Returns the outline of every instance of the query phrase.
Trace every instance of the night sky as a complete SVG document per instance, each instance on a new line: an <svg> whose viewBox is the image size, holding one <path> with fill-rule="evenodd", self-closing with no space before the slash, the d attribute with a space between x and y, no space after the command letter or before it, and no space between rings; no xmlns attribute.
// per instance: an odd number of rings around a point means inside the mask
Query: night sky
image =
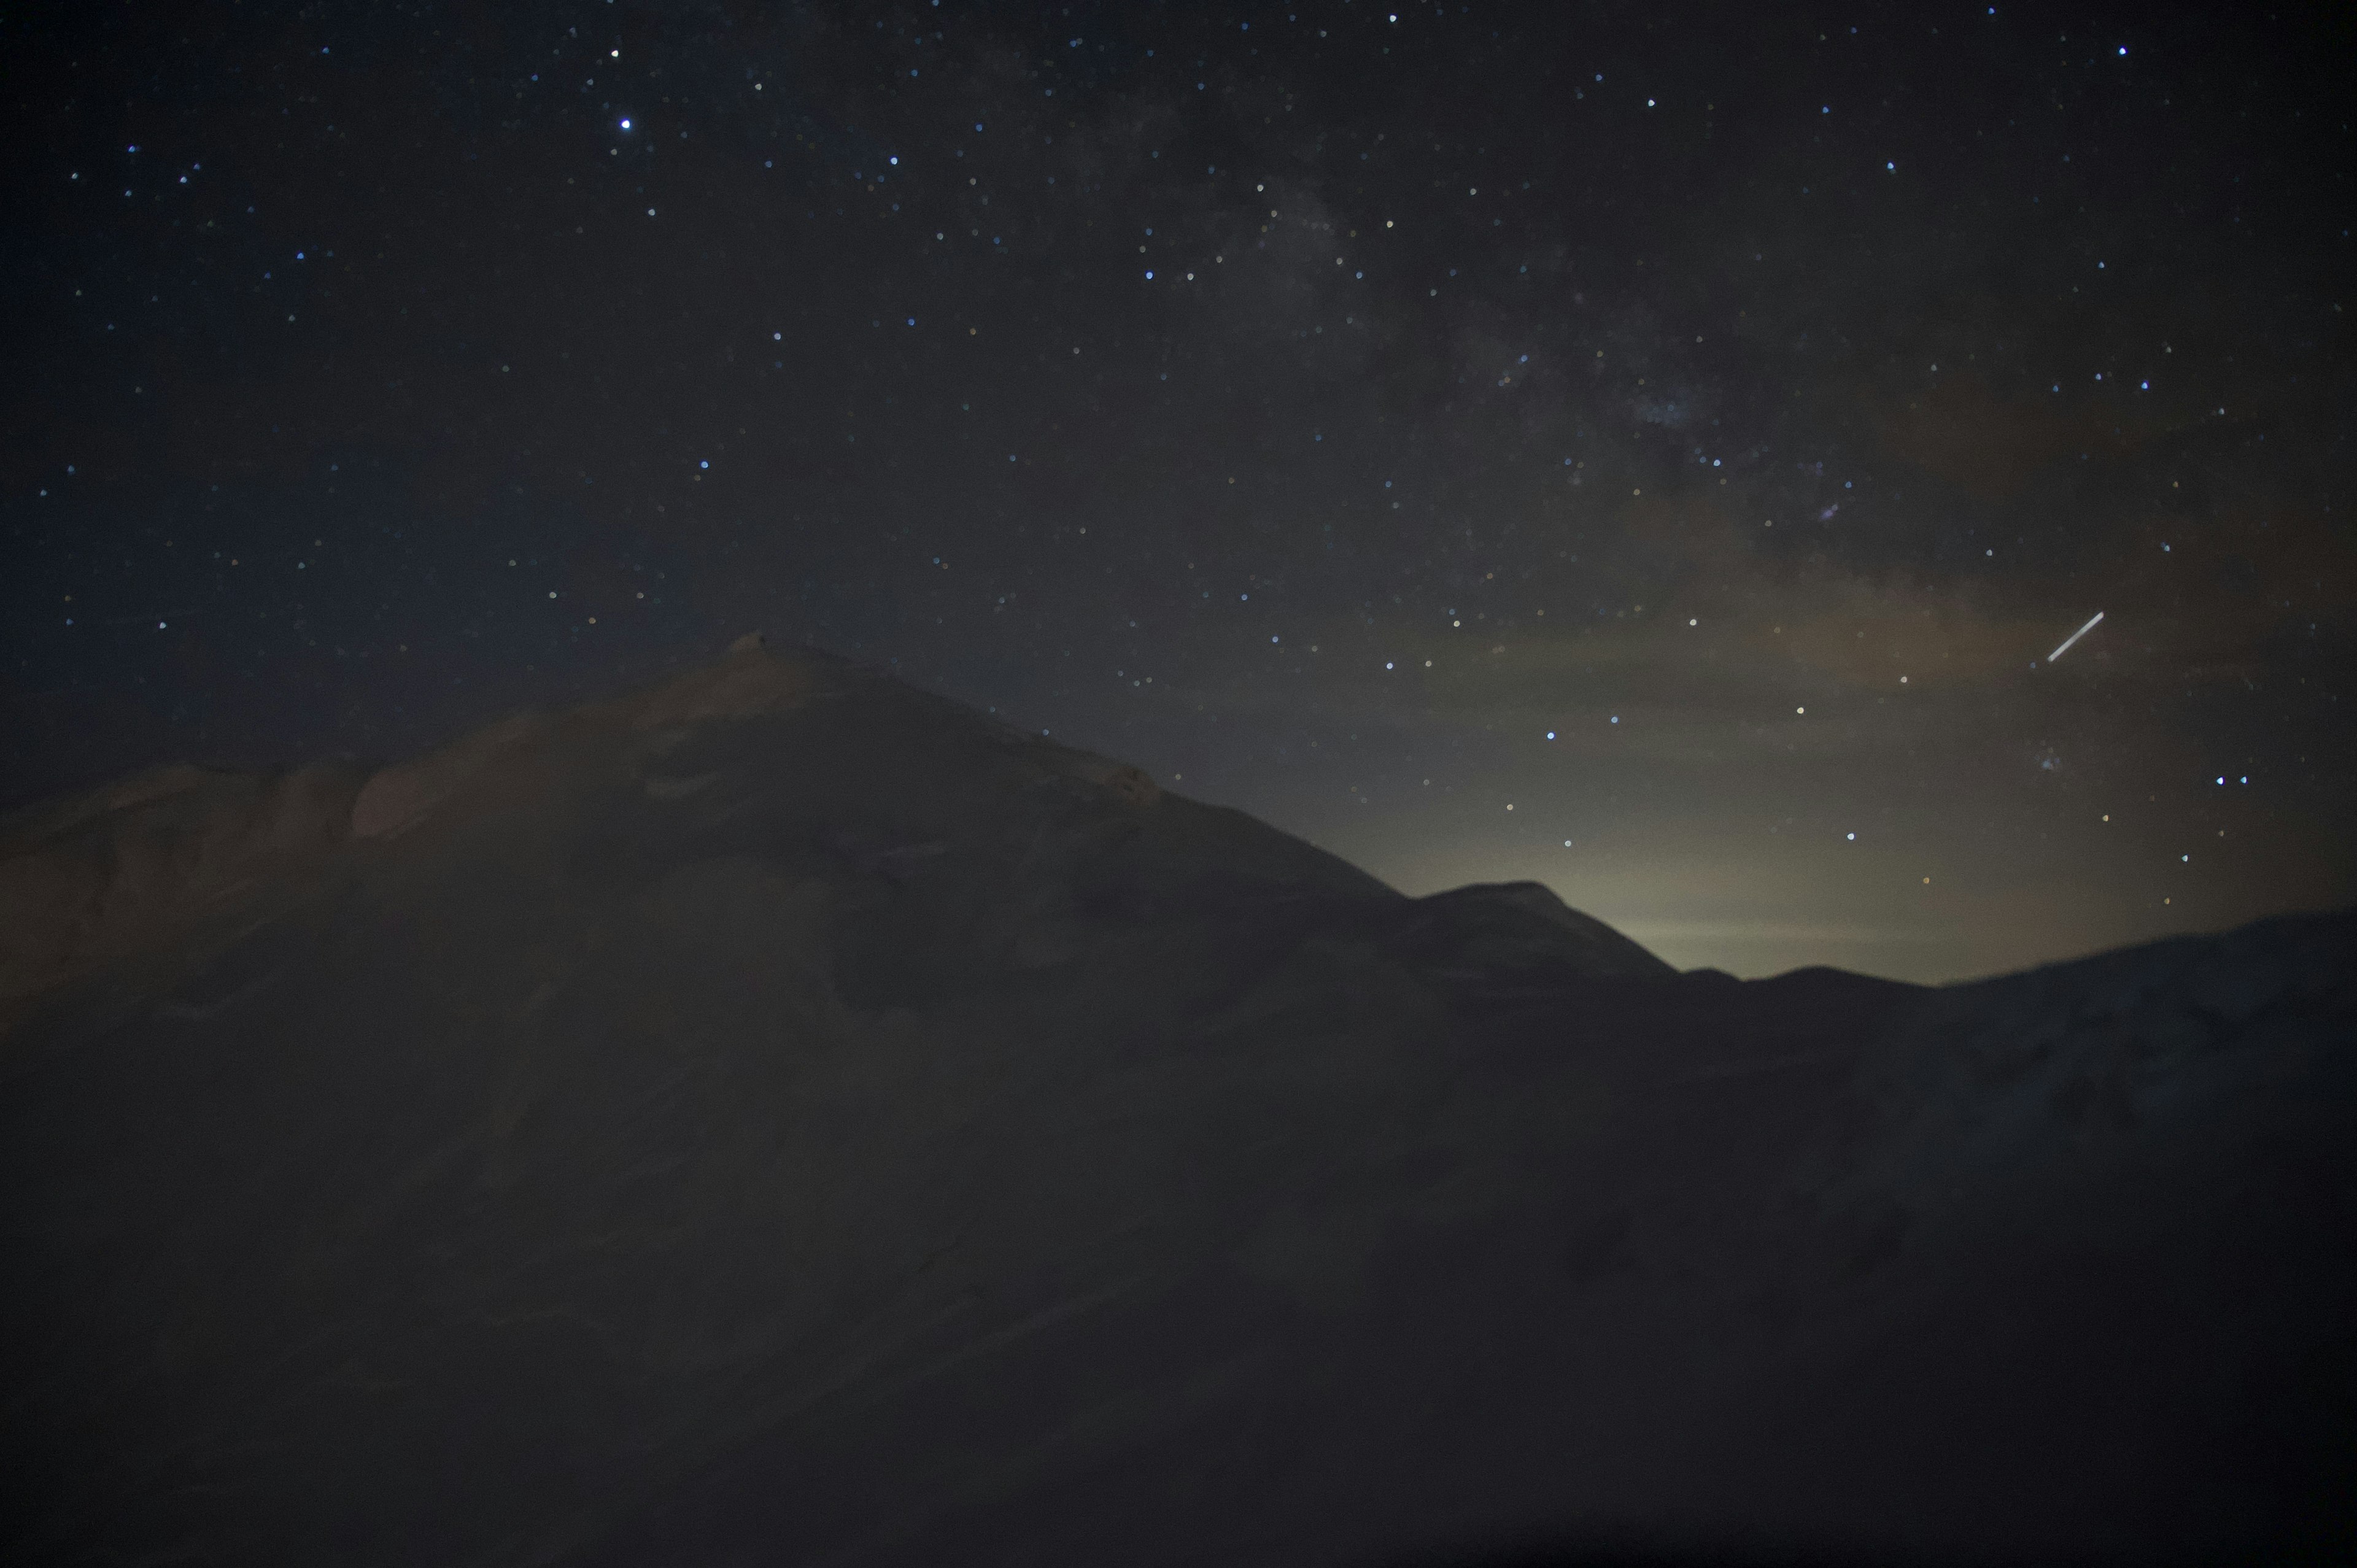
<svg viewBox="0 0 2357 1568"><path fill-rule="evenodd" d="M2351 29L2288 6L1367 5L553 3L296 5L11 6L5 19L6 416L0 430L0 805L178 757L226 765L403 757L514 707L582 701L715 654L748 628L854 657L1304 835L1410 892L1528 876L1678 962L1759 974L1816 961L1911 979L1953 978L2357 897L2349 679L2357 663L2357 537L2351 527Z"/></svg>

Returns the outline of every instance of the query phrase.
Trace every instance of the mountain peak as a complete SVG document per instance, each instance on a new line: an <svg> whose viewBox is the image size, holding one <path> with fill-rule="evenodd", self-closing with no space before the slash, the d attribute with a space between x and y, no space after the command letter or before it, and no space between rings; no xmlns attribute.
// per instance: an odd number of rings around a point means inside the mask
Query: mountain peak
<svg viewBox="0 0 2357 1568"><path fill-rule="evenodd" d="M934 1563L1369 1563L1427 1546L1445 1562L1532 1541L1691 1561L1731 1541L1913 1559L2258 1554L2347 1532L2340 1475L2357 1402L2346 1346L2357 1136L2352 916L2319 917L1934 992L1820 969L1759 983L1684 974L1527 881L1409 898L1297 838L841 660L741 642L721 660L597 703L504 719L409 761L256 775L167 768L0 823L0 1111L14 1313L0 1359L20 1493L10 1560Z"/></svg>

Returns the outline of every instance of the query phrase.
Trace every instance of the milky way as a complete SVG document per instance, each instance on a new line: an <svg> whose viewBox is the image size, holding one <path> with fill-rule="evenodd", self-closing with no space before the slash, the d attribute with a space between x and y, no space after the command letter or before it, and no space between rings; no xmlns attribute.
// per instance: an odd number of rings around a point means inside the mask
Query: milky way
<svg viewBox="0 0 2357 1568"><path fill-rule="evenodd" d="M1884 7L1813 21L1746 7L988 5L803 5L574 4L317 12L286 5L19 21L9 436L1 478L7 801L158 761L399 756L518 704L573 702L711 653L749 628L848 654L1314 839L1407 890L1531 876L1680 962L1759 973L1818 961L1911 978L1952 977L2352 897L2350 729L2341 711L2357 575L2347 517L2349 148L2330 28L2176 7L2096 27L2001 6ZM2060 666L2053 636L2102 604L2111 618Z"/></svg>

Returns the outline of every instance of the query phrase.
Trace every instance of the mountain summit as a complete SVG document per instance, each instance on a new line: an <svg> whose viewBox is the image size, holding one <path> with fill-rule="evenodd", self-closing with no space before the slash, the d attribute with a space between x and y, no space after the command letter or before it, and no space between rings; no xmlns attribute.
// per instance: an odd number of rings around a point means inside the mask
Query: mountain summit
<svg viewBox="0 0 2357 1568"><path fill-rule="evenodd" d="M0 821L0 1143L9 1286L0 1365L11 1563L1412 1564L1487 1561L2187 1561L2357 1547L2357 914L2297 918L1934 990L1814 969L1754 983L1674 970L1533 883L1410 897L1265 824L840 660L742 641L721 661L605 703L515 718L373 775L331 764L269 778L172 768Z"/></svg>

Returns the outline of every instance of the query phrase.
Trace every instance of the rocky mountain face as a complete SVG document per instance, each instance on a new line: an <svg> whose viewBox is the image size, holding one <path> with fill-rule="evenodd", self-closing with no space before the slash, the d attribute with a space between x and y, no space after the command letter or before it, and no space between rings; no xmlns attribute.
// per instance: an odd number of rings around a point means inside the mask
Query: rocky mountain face
<svg viewBox="0 0 2357 1568"><path fill-rule="evenodd" d="M1753 983L1673 969L1527 883L1412 899L1267 826L836 660L745 644L718 664L578 712L523 716L373 776L328 766L266 779L174 768L0 822L0 1232L6 1249L0 1440L10 1563L464 1564L1422 1564L1492 1561L2152 1562L2350 1552L2357 1524L2357 916L2300 917L1936 991L1818 970Z"/></svg>

